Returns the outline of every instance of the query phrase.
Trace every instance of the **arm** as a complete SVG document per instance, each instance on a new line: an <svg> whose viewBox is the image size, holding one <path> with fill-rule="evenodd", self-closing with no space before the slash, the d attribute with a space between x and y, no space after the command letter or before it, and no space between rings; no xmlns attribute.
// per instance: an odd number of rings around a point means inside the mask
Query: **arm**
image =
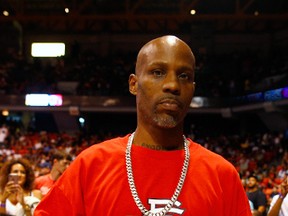
<svg viewBox="0 0 288 216"><path fill-rule="evenodd" d="M42 198L42 194L40 190L33 189L35 190L31 191L33 192L33 196L37 197L40 201Z"/></svg>
<svg viewBox="0 0 288 216"><path fill-rule="evenodd" d="M259 206L257 210L253 210L252 213L253 216L262 216L263 214L266 210L265 206Z"/></svg>
<svg viewBox="0 0 288 216"><path fill-rule="evenodd" d="M6 212L6 199L8 198L9 194L7 191L6 186L0 196L0 215L1 213L5 214Z"/></svg>
<svg viewBox="0 0 288 216"><path fill-rule="evenodd" d="M278 197L276 201L273 206L273 202L272 201L271 206L267 215L268 216L279 216L279 214L283 201L287 194L288 190L287 176L286 179L281 183L280 190L281 192Z"/></svg>
<svg viewBox="0 0 288 216"><path fill-rule="evenodd" d="M267 215L268 216L278 216L281 208L282 203L284 199L280 194L278 198L277 199L277 200L273 206L272 205Z"/></svg>

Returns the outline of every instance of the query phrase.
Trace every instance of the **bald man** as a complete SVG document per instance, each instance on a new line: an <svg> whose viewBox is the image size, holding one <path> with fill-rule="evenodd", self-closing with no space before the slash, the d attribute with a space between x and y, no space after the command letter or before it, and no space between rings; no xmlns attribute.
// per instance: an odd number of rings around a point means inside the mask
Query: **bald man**
<svg viewBox="0 0 288 216"><path fill-rule="evenodd" d="M135 74L129 75L129 92L136 97L137 117L137 126L134 133L102 142L87 149L78 156L38 206L35 215L89 215L93 216L156 215L234 216L246 216L251 215L249 204L238 174L233 165L218 155L206 149L184 136L183 128L184 120L190 105L195 89L194 75L195 71L195 58L189 46L183 40L171 35L167 35L153 40L144 45L138 53Z"/></svg>

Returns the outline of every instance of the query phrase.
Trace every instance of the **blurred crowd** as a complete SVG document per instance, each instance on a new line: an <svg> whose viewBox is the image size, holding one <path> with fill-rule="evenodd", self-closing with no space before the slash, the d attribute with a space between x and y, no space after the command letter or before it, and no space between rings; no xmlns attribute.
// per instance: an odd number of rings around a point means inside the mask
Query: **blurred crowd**
<svg viewBox="0 0 288 216"><path fill-rule="evenodd" d="M74 52L64 57L54 58L26 58L17 54L12 48L8 53L2 52L0 55L0 93L5 94L22 95L28 93L59 93L64 94L86 95L117 96L128 95L128 78L129 74L134 72L134 66L137 53L120 51L114 53L106 56L101 56L93 50L86 50ZM286 86L288 79L288 56L285 49L276 49L264 55L261 50L255 50L237 51L221 54L210 54L206 52L195 52L196 58L196 79L197 85L196 92L196 96L213 97L240 96L248 93L252 93ZM75 91L71 92L66 92L58 86L62 82L74 82L75 86Z"/></svg>

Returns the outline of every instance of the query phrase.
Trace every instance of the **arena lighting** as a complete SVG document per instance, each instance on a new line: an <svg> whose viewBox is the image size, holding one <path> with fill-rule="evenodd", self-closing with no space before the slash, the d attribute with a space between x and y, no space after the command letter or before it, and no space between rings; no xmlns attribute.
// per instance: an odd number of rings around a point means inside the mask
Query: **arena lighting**
<svg viewBox="0 0 288 216"><path fill-rule="evenodd" d="M6 10L4 10L3 13L4 16L9 16L9 12Z"/></svg>
<svg viewBox="0 0 288 216"><path fill-rule="evenodd" d="M64 56L65 54L65 43L61 43L43 42L38 42L36 43L32 43L31 48L31 55L34 57L55 57Z"/></svg>
<svg viewBox="0 0 288 216"><path fill-rule="evenodd" d="M190 9L190 14L193 15L197 14L196 13L196 10L192 9L191 11Z"/></svg>
<svg viewBox="0 0 288 216"><path fill-rule="evenodd" d="M288 98L288 87L284 87L286 88L283 88L282 94L283 98Z"/></svg>
<svg viewBox="0 0 288 216"><path fill-rule="evenodd" d="M208 101L207 102L207 98L203 97L199 97L195 96L195 98L194 96L190 104L191 109L192 108L198 108L206 106Z"/></svg>
<svg viewBox="0 0 288 216"><path fill-rule="evenodd" d="M25 105L28 106L62 106L63 102L63 100L62 95L58 94L27 94L25 97Z"/></svg>
<svg viewBox="0 0 288 216"><path fill-rule="evenodd" d="M7 110L3 110L2 112L2 116L9 116L9 111Z"/></svg>
<svg viewBox="0 0 288 216"><path fill-rule="evenodd" d="M274 89L262 92L259 92L251 94L245 95L246 96L237 97L237 100L243 102L260 102L271 101L275 101L284 99L288 98L288 86L287 86L283 88Z"/></svg>
<svg viewBox="0 0 288 216"><path fill-rule="evenodd" d="M264 92L264 101L274 101L283 99L283 98L282 94L283 88L278 88L280 89L275 89Z"/></svg>

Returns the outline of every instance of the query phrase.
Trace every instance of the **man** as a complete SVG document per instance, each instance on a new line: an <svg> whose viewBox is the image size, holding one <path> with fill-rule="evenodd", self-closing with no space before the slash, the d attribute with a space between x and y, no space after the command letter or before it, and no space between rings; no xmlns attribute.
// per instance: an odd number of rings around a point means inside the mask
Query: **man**
<svg viewBox="0 0 288 216"><path fill-rule="evenodd" d="M287 216L288 214L288 198L287 194L288 190L288 180L286 176L284 180L281 184L280 187L280 194L273 196L268 213L268 216Z"/></svg>
<svg viewBox="0 0 288 216"><path fill-rule="evenodd" d="M253 175L251 175L248 177L247 190L247 194L248 198L253 204L254 210L252 211L253 215L254 216L262 216L266 215L266 211L267 201L266 196L263 191L259 188L257 176Z"/></svg>
<svg viewBox="0 0 288 216"><path fill-rule="evenodd" d="M112 139L91 147L80 154L60 178L53 188L40 204L35 215L95 215L99 216L130 215L175 215L228 216L244 216L251 215L247 197L241 183L237 172L234 167L220 156L209 151L200 145L183 136L183 129L184 119L187 112L195 90L194 76L195 66L195 58L188 45L175 36L165 36L152 40L142 47L137 56L136 73L129 76L129 91L136 96L137 116L137 127L135 133L123 137Z"/></svg>
<svg viewBox="0 0 288 216"><path fill-rule="evenodd" d="M34 185L35 189L39 189L44 197L47 193L48 193L50 189L56 181L68 167L70 164L72 160L72 157L64 152L60 151L56 151L52 156L52 162L53 164L50 173L47 174L42 176L36 177Z"/></svg>

